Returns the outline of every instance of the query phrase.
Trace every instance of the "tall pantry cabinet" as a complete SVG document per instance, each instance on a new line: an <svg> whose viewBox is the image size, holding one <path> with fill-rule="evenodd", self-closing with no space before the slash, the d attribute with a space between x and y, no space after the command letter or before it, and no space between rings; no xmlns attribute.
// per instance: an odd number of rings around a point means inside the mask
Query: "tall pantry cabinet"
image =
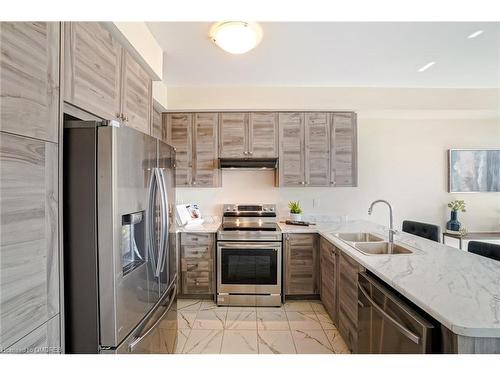
<svg viewBox="0 0 500 375"><path fill-rule="evenodd" d="M59 260L59 245L58 216L59 204L58 173L59 85L60 23L44 22L1 22L0 27L0 98L0 221L0 352L13 353L56 353L60 351Z"/></svg>

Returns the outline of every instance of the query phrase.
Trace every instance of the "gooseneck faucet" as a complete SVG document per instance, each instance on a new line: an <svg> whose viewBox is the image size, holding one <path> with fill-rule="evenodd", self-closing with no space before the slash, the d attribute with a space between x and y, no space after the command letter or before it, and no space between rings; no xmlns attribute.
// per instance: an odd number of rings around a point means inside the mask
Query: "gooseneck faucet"
<svg viewBox="0 0 500 375"><path fill-rule="evenodd" d="M393 244L394 242L394 235L396 232L393 227L393 212L391 204L388 201L379 199L372 202L368 210L368 214L371 215L373 210L373 206L378 203L385 203L389 208L390 221L389 238L389 243Z"/></svg>

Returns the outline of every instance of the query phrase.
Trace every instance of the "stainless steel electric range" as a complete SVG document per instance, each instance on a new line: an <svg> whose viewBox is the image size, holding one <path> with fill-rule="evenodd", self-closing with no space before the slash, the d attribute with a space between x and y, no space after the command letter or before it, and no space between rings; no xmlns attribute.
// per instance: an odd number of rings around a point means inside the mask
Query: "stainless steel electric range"
<svg viewBox="0 0 500 375"><path fill-rule="evenodd" d="M239 205L235 204L224 204L222 226L217 235L217 304L227 306L280 306L282 290L281 278L282 258L282 234L277 222L276 205L272 204Z"/></svg>

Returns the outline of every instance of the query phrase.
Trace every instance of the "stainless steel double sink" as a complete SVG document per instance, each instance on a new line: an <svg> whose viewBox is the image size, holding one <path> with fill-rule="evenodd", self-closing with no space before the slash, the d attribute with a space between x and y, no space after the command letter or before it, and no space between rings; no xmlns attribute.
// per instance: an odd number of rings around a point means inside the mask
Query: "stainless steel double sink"
<svg viewBox="0 0 500 375"><path fill-rule="evenodd" d="M414 252L406 247L399 244L387 242L382 238L374 234L361 232L362 233L335 233L334 235L338 238L348 243L357 250L367 255L391 255L410 254Z"/></svg>

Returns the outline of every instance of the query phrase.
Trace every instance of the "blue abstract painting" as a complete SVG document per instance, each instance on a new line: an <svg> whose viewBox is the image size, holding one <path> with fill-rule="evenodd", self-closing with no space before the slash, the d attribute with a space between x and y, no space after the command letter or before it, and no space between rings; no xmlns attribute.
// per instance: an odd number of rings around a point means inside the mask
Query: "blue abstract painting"
<svg viewBox="0 0 500 375"><path fill-rule="evenodd" d="M449 192L500 192L500 150L449 150Z"/></svg>

